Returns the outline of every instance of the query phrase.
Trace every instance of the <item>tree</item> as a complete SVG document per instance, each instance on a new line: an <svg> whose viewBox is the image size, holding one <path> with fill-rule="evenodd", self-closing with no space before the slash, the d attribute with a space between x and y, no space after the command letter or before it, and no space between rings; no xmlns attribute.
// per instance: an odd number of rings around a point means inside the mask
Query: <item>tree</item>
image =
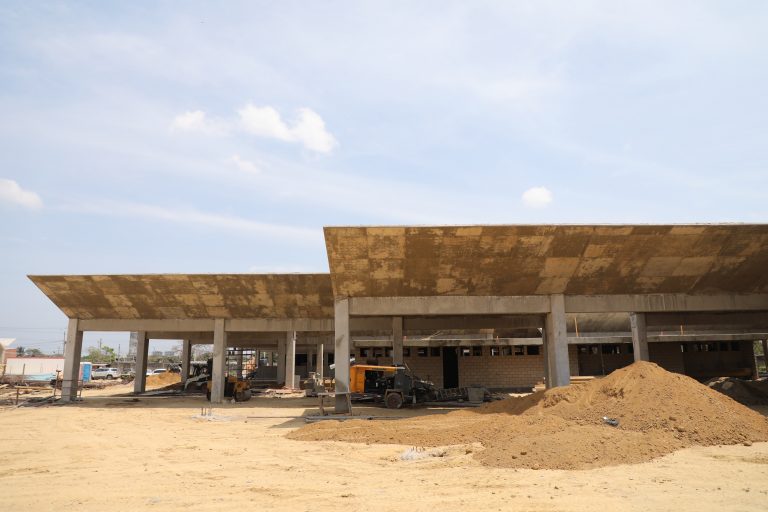
<svg viewBox="0 0 768 512"><path fill-rule="evenodd" d="M44 355L42 351L36 348L33 348L29 349L25 349L24 354L25 357L40 357Z"/></svg>
<svg viewBox="0 0 768 512"><path fill-rule="evenodd" d="M94 363L111 363L115 361L116 357L115 351L112 347L104 346L100 348L92 346L88 348L88 354L82 357L82 360Z"/></svg>
<svg viewBox="0 0 768 512"><path fill-rule="evenodd" d="M25 349L23 346L19 346L16 350L16 353L18 357L23 357L25 354Z"/></svg>

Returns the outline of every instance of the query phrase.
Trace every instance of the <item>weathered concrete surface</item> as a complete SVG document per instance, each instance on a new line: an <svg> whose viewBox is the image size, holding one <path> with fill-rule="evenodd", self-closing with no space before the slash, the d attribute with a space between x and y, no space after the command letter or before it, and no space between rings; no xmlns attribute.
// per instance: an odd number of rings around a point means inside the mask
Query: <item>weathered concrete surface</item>
<svg viewBox="0 0 768 512"><path fill-rule="evenodd" d="M333 318L333 299L329 274L222 274L214 275L158 274L145 275L28 276L69 318L90 319L158 319L265 318Z"/></svg>
<svg viewBox="0 0 768 512"><path fill-rule="evenodd" d="M79 328L77 319L69 319L65 349L65 363L62 378L62 399L65 401L74 401L77 397L81 356L83 337L83 332Z"/></svg>
<svg viewBox="0 0 768 512"><path fill-rule="evenodd" d="M643 313L630 313L630 322L632 330L632 339L634 359L636 361L650 361L648 343L646 315Z"/></svg>
<svg viewBox="0 0 768 512"><path fill-rule="evenodd" d="M441 227L325 227L325 235L335 296L366 297L454 295L503 296L558 294L577 295L667 293L700 294L723 293L766 293L768 287L768 225L714 224L710 225L526 225Z"/></svg>

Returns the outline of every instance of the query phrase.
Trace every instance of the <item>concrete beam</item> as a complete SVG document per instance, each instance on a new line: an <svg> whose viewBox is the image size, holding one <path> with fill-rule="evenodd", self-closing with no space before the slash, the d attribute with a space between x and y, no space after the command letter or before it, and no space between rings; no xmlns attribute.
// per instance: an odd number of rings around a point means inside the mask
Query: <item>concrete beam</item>
<svg viewBox="0 0 768 512"><path fill-rule="evenodd" d="M540 314L523 314L519 315L494 316L482 315L445 316L429 317L403 317L403 330L409 331L464 329L468 330L487 329L535 329L544 327L544 316ZM353 332L357 329L353 320Z"/></svg>
<svg viewBox="0 0 768 512"><path fill-rule="evenodd" d="M62 400L67 402L76 401L80 379L80 367L83 336L83 332L80 328L78 319L69 319L67 333L65 349L65 358L64 369L62 377Z"/></svg>
<svg viewBox="0 0 768 512"><path fill-rule="evenodd" d="M394 365L403 365L403 317L399 316L392 317L392 356Z"/></svg>
<svg viewBox="0 0 768 512"><path fill-rule="evenodd" d="M253 319L227 319L225 322L225 330L228 332L279 332L298 331L305 332L309 331L326 332L334 332L333 319L293 318L295 319L281 318L277 319L273 318L255 318Z"/></svg>
<svg viewBox="0 0 768 512"><path fill-rule="evenodd" d="M565 302L566 312L571 313L642 312L690 312L725 311L768 311L768 294L754 294L742 295L738 294L704 295L662 294L634 294L625 295L565 296Z"/></svg>
<svg viewBox="0 0 768 512"><path fill-rule="evenodd" d="M136 360L134 382L134 393L144 393L146 390L146 377L148 356L149 340L146 331L136 331L138 341L137 343Z"/></svg>
<svg viewBox="0 0 768 512"><path fill-rule="evenodd" d="M81 320L81 330L86 331L124 331L128 332L141 331L172 332L212 332L214 327L214 319L133 319L129 320L123 319L90 319L88 320Z"/></svg>
<svg viewBox="0 0 768 512"><path fill-rule="evenodd" d="M289 389L295 389L295 381L294 381L296 370L295 362L296 360L296 334L295 330L290 332L286 333L286 351L285 380L286 382L285 387Z"/></svg>
<svg viewBox="0 0 768 512"><path fill-rule="evenodd" d="M335 389L336 393L335 408L336 413L351 413L348 399L350 379L350 365L349 361L350 347L350 330L349 326L350 308L350 300L345 298L335 300L335 339L334 343L335 355L334 359L335 371Z"/></svg>
<svg viewBox="0 0 768 512"><path fill-rule="evenodd" d="M697 313L693 312L683 313L647 313L647 326L656 330L677 330L681 326L687 329L699 331L706 330L722 330L728 328L735 330L755 332L768 329L768 312L756 311L752 312L719 312Z"/></svg>
<svg viewBox="0 0 768 512"><path fill-rule="evenodd" d="M213 365L211 378L212 382L211 391L211 404L222 404L224 397L225 376L226 362L226 353L227 349L225 323L224 319L216 319L214 327Z"/></svg>
<svg viewBox="0 0 768 512"><path fill-rule="evenodd" d="M544 339L546 356L545 363L548 375L547 387L550 388L570 385L570 373L568 349L568 341L565 310L565 303L563 295L550 295L551 311L546 318L546 326L544 332Z"/></svg>
<svg viewBox="0 0 768 512"><path fill-rule="evenodd" d="M634 361L650 361L648 345L648 338L645 313L630 313L630 322L632 334L632 338Z"/></svg>
<svg viewBox="0 0 768 512"><path fill-rule="evenodd" d="M541 314L549 312L549 296L520 296L510 297L488 296L425 296L423 297L362 297L348 298L350 315L357 316L403 316L426 315L498 315L521 314Z"/></svg>

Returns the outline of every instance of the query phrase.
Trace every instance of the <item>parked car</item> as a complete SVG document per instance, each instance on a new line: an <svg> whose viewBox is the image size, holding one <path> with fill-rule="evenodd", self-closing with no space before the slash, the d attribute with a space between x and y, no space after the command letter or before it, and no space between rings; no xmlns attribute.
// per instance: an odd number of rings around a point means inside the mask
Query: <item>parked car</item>
<svg viewBox="0 0 768 512"><path fill-rule="evenodd" d="M148 370L146 374L147 376L151 375L155 375L165 373L169 372L167 371L169 370L162 368L157 368L159 369L149 370Z"/></svg>
<svg viewBox="0 0 768 512"><path fill-rule="evenodd" d="M117 368L108 368L104 367L102 368L93 369L91 373L91 378L95 380L100 379L105 379L110 380L115 379L120 377L120 373Z"/></svg>

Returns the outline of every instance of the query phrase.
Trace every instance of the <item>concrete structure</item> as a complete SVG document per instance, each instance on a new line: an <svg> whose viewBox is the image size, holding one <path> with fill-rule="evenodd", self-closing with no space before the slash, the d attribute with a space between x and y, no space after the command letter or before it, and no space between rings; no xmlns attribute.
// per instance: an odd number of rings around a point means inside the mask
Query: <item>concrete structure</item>
<svg viewBox="0 0 768 512"><path fill-rule="evenodd" d="M0 365L5 364L5 360L7 356L6 353L7 348L15 341L15 338L0 338ZM0 375L2 375L1 371Z"/></svg>
<svg viewBox="0 0 768 512"><path fill-rule="evenodd" d="M527 386L545 377L548 386L567 385L572 374L608 368L637 359L659 361L678 371L741 370L752 340L768 339L768 225L728 225L621 226L583 225L416 227L346 227L324 228L331 274L251 275L39 276L30 277L70 319L67 358L78 359L83 330L140 331L146 338L185 339L192 343L214 341L214 403L221 401L227 347L273 347L278 353L277 380L290 386L298 354L307 354L307 369L311 364L311 352L317 350L319 370L332 346L339 411L347 409L343 394L348 392L349 356L362 357L362 351L382 347L385 361L412 363L440 376L444 385L464 385L484 372L491 387ZM145 349L140 340L137 361ZM709 365L714 359L729 366Z"/></svg>

